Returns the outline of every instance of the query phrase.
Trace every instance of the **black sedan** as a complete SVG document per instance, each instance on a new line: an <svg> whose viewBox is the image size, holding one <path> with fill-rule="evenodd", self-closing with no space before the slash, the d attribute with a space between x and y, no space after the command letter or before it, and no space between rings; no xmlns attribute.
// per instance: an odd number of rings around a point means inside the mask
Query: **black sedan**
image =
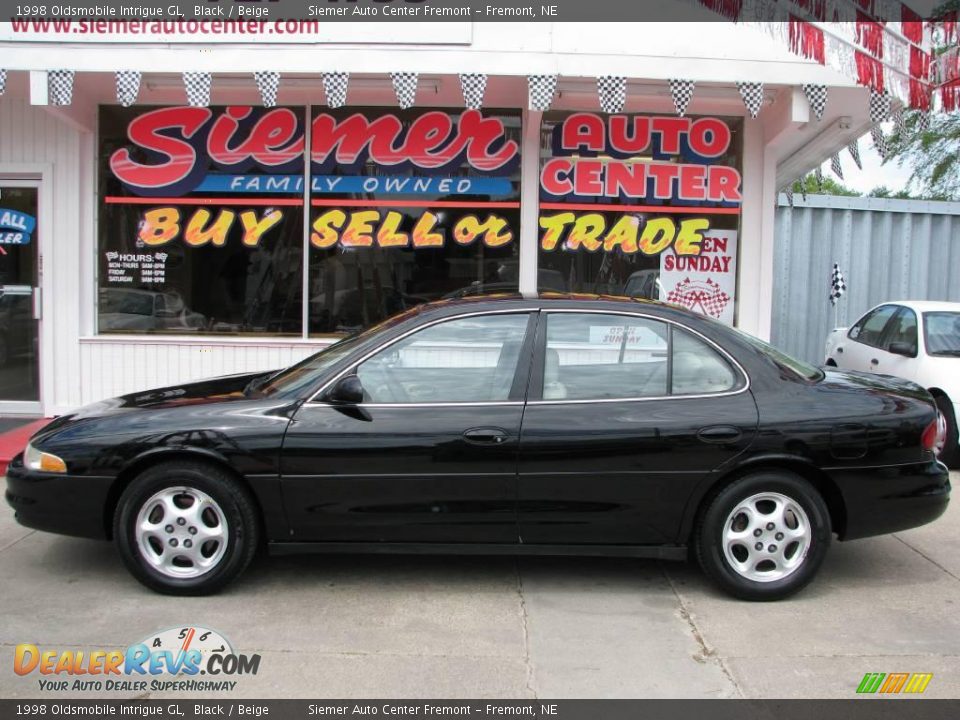
<svg viewBox="0 0 960 720"><path fill-rule="evenodd" d="M9 467L6 496L23 525L57 533L114 540L129 570L146 586L165 593L200 594L218 590L241 573L262 544L274 552L409 552L612 555L682 560L694 555L712 580L737 597L762 600L785 597L807 584L820 566L834 534L844 540L902 530L932 521L945 511L950 491L948 472L933 456L939 425L934 400L924 389L902 380L810 367L749 336L673 306L621 298L550 295L537 298L487 297L444 301L417 307L276 373L229 377L118 397L59 418L36 435Z"/></svg>

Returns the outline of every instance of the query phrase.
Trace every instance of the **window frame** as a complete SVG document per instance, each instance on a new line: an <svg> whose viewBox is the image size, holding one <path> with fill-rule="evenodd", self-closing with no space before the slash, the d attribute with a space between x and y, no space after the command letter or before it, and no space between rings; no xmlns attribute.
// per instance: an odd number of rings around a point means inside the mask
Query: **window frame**
<svg viewBox="0 0 960 720"><path fill-rule="evenodd" d="M575 308L550 308L540 310L540 321L538 326L526 401L527 405L552 405L637 402L698 399L730 396L747 392L751 385L750 376L739 362L721 346L692 327L672 319L648 313L599 309ZM672 335L676 327L689 333L719 353L723 359L729 363L738 381L733 389L718 392L676 395L587 399L568 399L548 400L542 398L546 349L546 332L550 314L570 313L629 317L665 323L669 330L671 340L668 353L668 375L672 375Z"/></svg>
<svg viewBox="0 0 960 720"><path fill-rule="evenodd" d="M472 317L528 314L527 325L508 400L501 401L447 402L378 403L363 402L355 406L361 408L409 408L438 407L517 406L525 404L525 398L517 399L513 397L519 388L525 391L527 386L531 371L531 358L534 340L538 332L540 308L514 308L472 312L441 317L426 323L419 324L379 345L369 350L334 375L306 400L304 405L317 406L338 407L325 398L325 394L342 378L355 374L358 367L371 358L410 336L436 325Z"/></svg>

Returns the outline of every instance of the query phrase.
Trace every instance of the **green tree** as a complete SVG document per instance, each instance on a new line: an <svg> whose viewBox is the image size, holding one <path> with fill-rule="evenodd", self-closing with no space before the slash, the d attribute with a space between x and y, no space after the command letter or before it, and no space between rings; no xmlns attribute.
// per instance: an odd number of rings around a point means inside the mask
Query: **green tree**
<svg viewBox="0 0 960 720"><path fill-rule="evenodd" d="M824 176L822 180L822 187L818 187L815 174L811 173L794 182L793 187L794 193L804 193L808 195L828 195L857 197L862 195L858 191L851 189L827 176Z"/></svg>

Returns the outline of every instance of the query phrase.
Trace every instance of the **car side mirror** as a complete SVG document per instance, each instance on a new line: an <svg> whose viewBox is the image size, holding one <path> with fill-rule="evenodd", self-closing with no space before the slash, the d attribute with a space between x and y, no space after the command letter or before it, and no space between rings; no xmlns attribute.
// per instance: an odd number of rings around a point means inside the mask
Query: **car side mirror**
<svg viewBox="0 0 960 720"><path fill-rule="evenodd" d="M365 393L360 379L355 375L349 375L339 379L327 394L327 398L331 403L341 405L357 405L363 402Z"/></svg>
<svg viewBox="0 0 960 720"><path fill-rule="evenodd" d="M916 357L917 349L914 344L907 342L893 342L888 346L888 350L890 353L908 357Z"/></svg>

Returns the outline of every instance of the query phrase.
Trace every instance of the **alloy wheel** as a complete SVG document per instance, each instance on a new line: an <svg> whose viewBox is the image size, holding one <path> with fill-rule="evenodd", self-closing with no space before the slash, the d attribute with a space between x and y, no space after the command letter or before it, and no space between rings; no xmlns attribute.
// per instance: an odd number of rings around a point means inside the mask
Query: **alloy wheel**
<svg viewBox="0 0 960 720"><path fill-rule="evenodd" d="M812 532L811 525L806 513L800 505L788 496L773 491L753 495L738 503L729 514L723 527L722 539L724 556L732 569L741 576L754 582L772 582L788 577L801 567L810 547Z"/></svg>

